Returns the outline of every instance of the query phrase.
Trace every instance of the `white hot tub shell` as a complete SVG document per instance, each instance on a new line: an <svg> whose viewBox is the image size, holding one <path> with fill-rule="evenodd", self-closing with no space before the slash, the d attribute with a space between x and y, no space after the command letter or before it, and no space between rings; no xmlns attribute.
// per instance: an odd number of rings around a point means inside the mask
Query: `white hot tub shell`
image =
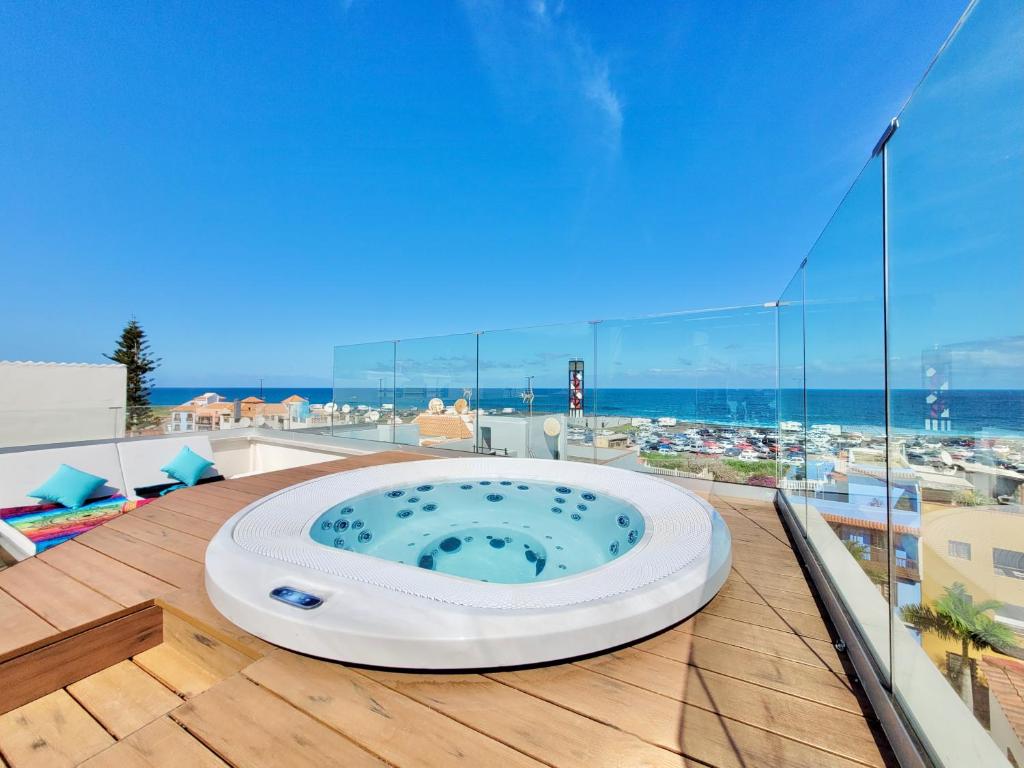
<svg viewBox="0 0 1024 768"><path fill-rule="evenodd" d="M726 524L710 504L674 483L631 471L579 463L532 459L472 458L415 461L353 470L295 485L252 503L228 520L212 540L206 554L206 585L211 601L224 616L247 631L276 645L317 656L366 665L411 669L460 669L505 667L567 659L622 645L669 627L697 611L719 591L731 567L731 537ZM344 500L391 487L431 482L506 478L581 485L629 503L645 517L644 537L630 551L599 567L562 578L527 584L498 584L462 578L319 544L310 537L310 527L325 510ZM323 599L315 609L305 610L271 598L271 591L285 586Z"/></svg>

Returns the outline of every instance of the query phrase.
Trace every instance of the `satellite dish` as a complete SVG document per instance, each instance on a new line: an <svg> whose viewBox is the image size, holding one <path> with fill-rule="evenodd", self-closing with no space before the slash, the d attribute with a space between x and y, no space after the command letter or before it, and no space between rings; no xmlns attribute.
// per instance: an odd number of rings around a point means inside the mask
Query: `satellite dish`
<svg viewBox="0 0 1024 768"><path fill-rule="evenodd" d="M239 419L238 424L241 428L246 428L252 425L251 419L248 417L243 417Z"/></svg>
<svg viewBox="0 0 1024 768"><path fill-rule="evenodd" d="M343 414L347 414L351 411L351 407L350 405L346 403L341 406L341 411Z"/></svg>
<svg viewBox="0 0 1024 768"><path fill-rule="evenodd" d="M543 423L543 430L545 434L550 437L557 437L561 431L561 423L556 417L547 417Z"/></svg>
<svg viewBox="0 0 1024 768"><path fill-rule="evenodd" d="M337 411L338 407L336 403L332 402L328 402L323 406L323 410L329 414L332 414Z"/></svg>
<svg viewBox="0 0 1024 768"><path fill-rule="evenodd" d="M378 421L380 417L380 413L374 410L367 413L367 419L373 422Z"/></svg>
<svg viewBox="0 0 1024 768"><path fill-rule="evenodd" d="M255 426L263 426L266 424L266 420L265 416L261 415L257 415L255 418Z"/></svg>
<svg viewBox="0 0 1024 768"><path fill-rule="evenodd" d="M940 458L943 463L948 466L953 466L953 461L951 455L947 451L943 450L940 453Z"/></svg>
<svg viewBox="0 0 1024 768"><path fill-rule="evenodd" d="M459 398L459 399L455 401L453 407L456 413L462 414L466 412L469 406L467 400L463 398Z"/></svg>
<svg viewBox="0 0 1024 768"><path fill-rule="evenodd" d="M443 401L439 398L434 397L430 400L428 404L428 409L431 413L436 414L441 414L444 410L444 405Z"/></svg>

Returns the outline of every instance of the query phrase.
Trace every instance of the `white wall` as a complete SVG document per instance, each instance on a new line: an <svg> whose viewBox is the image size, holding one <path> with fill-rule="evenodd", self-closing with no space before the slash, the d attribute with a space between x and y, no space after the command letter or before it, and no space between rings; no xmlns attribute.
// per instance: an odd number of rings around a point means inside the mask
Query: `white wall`
<svg viewBox="0 0 1024 768"><path fill-rule="evenodd" d="M126 403L126 367L118 364L68 364L0 361L0 447L114 438L124 436L124 411Z"/></svg>
<svg viewBox="0 0 1024 768"><path fill-rule="evenodd" d="M1018 765L1024 765L1024 747L1018 739L998 701L990 690L989 694L990 710L990 731L992 739L1004 752L1008 751L1012 754Z"/></svg>
<svg viewBox="0 0 1024 768"><path fill-rule="evenodd" d="M258 437L224 437L220 432L210 433L214 456L215 466L221 474L228 478L314 464L345 458L344 454L327 451L319 451L315 447L298 445L290 446L272 438L265 440Z"/></svg>
<svg viewBox="0 0 1024 768"><path fill-rule="evenodd" d="M303 466L344 458L335 453L317 451L306 448L278 445L253 441L251 445L252 455L252 471L258 473Z"/></svg>

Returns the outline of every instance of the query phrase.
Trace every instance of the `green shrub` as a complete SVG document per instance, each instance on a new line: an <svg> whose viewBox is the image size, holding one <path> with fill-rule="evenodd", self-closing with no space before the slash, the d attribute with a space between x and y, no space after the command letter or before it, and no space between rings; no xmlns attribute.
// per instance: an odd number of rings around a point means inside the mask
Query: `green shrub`
<svg viewBox="0 0 1024 768"><path fill-rule="evenodd" d="M961 506L984 506L998 504L997 500L993 498L980 493L974 489L969 490L958 491L954 493L953 500L954 504Z"/></svg>
<svg viewBox="0 0 1024 768"><path fill-rule="evenodd" d="M746 461L731 458L729 459L724 459L724 463L743 475L748 476L758 475L765 476L774 476L776 471L776 463L770 460Z"/></svg>

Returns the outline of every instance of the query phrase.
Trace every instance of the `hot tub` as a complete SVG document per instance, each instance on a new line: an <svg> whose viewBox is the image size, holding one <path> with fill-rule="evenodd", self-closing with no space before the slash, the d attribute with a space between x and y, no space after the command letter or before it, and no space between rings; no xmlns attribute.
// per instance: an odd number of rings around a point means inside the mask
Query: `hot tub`
<svg viewBox="0 0 1024 768"><path fill-rule="evenodd" d="M695 612L716 594L729 573L732 546L726 524L710 505L679 486L656 477L608 467L546 460L481 458L426 460L352 470L287 488L251 504L229 520L212 540L206 554L206 586L212 602L229 620L269 642L312 655L368 665L417 669L457 669L512 666L569 658L621 645L665 628Z"/></svg>

